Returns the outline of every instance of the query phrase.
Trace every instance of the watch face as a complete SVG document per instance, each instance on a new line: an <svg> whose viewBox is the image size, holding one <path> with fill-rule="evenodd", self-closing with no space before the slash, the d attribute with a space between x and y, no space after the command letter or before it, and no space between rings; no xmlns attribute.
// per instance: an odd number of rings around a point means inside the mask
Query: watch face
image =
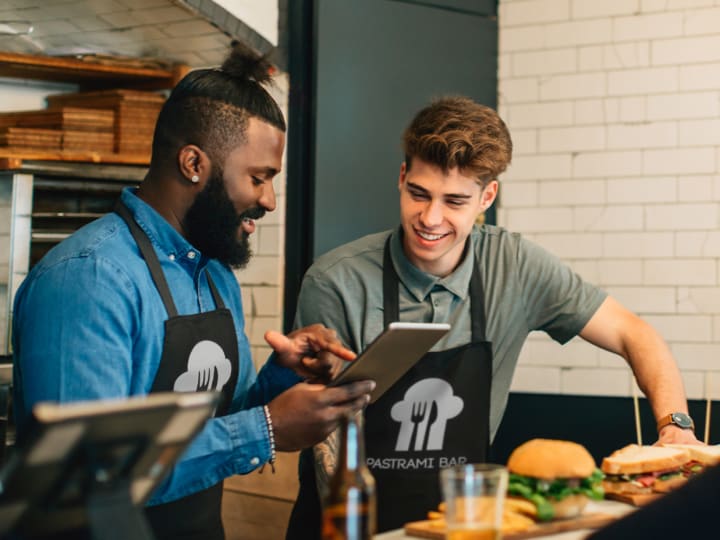
<svg viewBox="0 0 720 540"><path fill-rule="evenodd" d="M673 423L674 423L680 427L685 429L693 427L693 422L689 416L683 413L673 413L672 416Z"/></svg>

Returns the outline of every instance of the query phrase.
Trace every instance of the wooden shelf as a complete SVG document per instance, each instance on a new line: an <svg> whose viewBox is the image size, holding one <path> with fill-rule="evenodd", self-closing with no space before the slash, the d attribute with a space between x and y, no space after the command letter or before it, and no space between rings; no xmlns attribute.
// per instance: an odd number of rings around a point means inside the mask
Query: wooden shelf
<svg viewBox="0 0 720 540"><path fill-rule="evenodd" d="M82 90L117 88L155 90L172 88L189 70L188 66L178 65L171 69L164 69L145 67L138 61L136 66L130 63L122 64L116 61L104 61L100 58L92 61L66 57L57 57L0 52L0 77L19 78L72 83L78 84Z"/></svg>
<svg viewBox="0 0 720 540"><path fill-rule="evenodd" d="M101 153L89 151L60 150L56 151L15 149L11 148L0 148L0 170L11 170L20 169L24 160L37 161L47 161L78 162L102 164L149 165L150 161L150 155L135 154Z"/></svg>
<svg viewBox="0 0 720 540"><path fill-rule="evenodd" d="M171 89L189 70L188 66L180 64L167 69L152 66L141 59L120 59L109 57L89 56L85 58L60 57L0 52L0 77L20 78L34 80L55 81L78 84L81 91L116 89L145 90ZM0 170L20 169L24 161L82 162L86 163L124 165L149 165L150 159L149 153L108 153L80 150L47 150L30 149L19 147L0 147Z"/></svg>

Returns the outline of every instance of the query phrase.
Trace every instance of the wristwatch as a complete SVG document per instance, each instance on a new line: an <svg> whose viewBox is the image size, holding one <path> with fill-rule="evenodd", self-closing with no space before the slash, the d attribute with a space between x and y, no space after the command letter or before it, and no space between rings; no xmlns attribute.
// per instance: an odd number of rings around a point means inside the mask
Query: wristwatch
<svg viewBox="0 0 720 540"><path fill-rule="evenodd" d="M661 418L657 424L657 431L660 432L665 426L673 424L683 429L687 429L694 430L694 423L691 417L685 413L681 412L674 412Z"/></svg>

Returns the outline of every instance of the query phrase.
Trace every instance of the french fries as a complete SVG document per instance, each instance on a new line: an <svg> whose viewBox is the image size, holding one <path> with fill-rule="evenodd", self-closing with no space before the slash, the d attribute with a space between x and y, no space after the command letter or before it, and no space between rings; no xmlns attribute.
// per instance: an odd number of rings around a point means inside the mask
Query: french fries
<svg viewBox="0 0 720 540"><path fill-rule="evenodd" d="M536 519L537 517L537 509L535 505L527 499L508 496L505 500L504 509Z"/></svg>
<svg viewBox="0 0 720 540"><path fill-rule="evenodd" d="M536 508L531 502L519 498L507 497L504 504L501 529L503 534L525 531L534 525L537 514ZM427 516L431 523L432 528L440 530L445 528L445 513L446 509L444 503L440 503L437 510L432 510L428 512ZM485 511L487 502L480 499L474 505L474 511L480 513Z"/></svg>

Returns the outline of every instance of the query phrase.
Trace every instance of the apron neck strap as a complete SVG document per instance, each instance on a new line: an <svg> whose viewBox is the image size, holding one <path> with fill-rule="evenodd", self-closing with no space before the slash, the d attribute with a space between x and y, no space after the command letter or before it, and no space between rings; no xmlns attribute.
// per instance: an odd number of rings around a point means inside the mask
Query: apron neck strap
<svg viewBox="0 0 720 540"><path fill-rule="evenodd" d="M220 294L219 293L215 284L210 275L209 271L206 269L205 273L207 281L217 309L224 309L225 305Z"/></svg>
<svg viewBox="0 0 720 540"><path fill-rule="evenodd" d="M486 341L486 319L484 299L484 291L483 282L480 269L481 265L480 260L480 252L475 257L470 283L470 291L472 336L474 341ZM481 244L479 252L483 249Z"/></svg>
<svg viewBox="0 0 720 540"><path fill-rule="evenodd" d="M390 249L390 242L392 235L390 235L385 244L384 250L383 273L383 299L384 309L383 314L384 322L383 327L387 328L391 322L399 321L399 279L397 273L393 264Z"/></svg>
<svg viewBox="0 0 720 540"><path fill-rule="evenodd" d="M178 315L177 310L157 256L145 232L141 229L124 203L119 199L115 205L114 210L125 222L128 226L131 234L135 240L141 254L145 260L157 289L161 297L169 317L174 317Z"/></svg>
<svg viewBox="0 0 720 540"><path fill-rule="evenodd" d="M392 322L399 321L399 288L400 280L392 260L390 245L392 233L386 241L384 248L383 265L383 280L384 328ZM484 306L484 291L482 278L480 270L480 257L481 247L475 258L470 283L470 298L471 328L473 341L485 341L485 334L486 320Z"/></svg>

